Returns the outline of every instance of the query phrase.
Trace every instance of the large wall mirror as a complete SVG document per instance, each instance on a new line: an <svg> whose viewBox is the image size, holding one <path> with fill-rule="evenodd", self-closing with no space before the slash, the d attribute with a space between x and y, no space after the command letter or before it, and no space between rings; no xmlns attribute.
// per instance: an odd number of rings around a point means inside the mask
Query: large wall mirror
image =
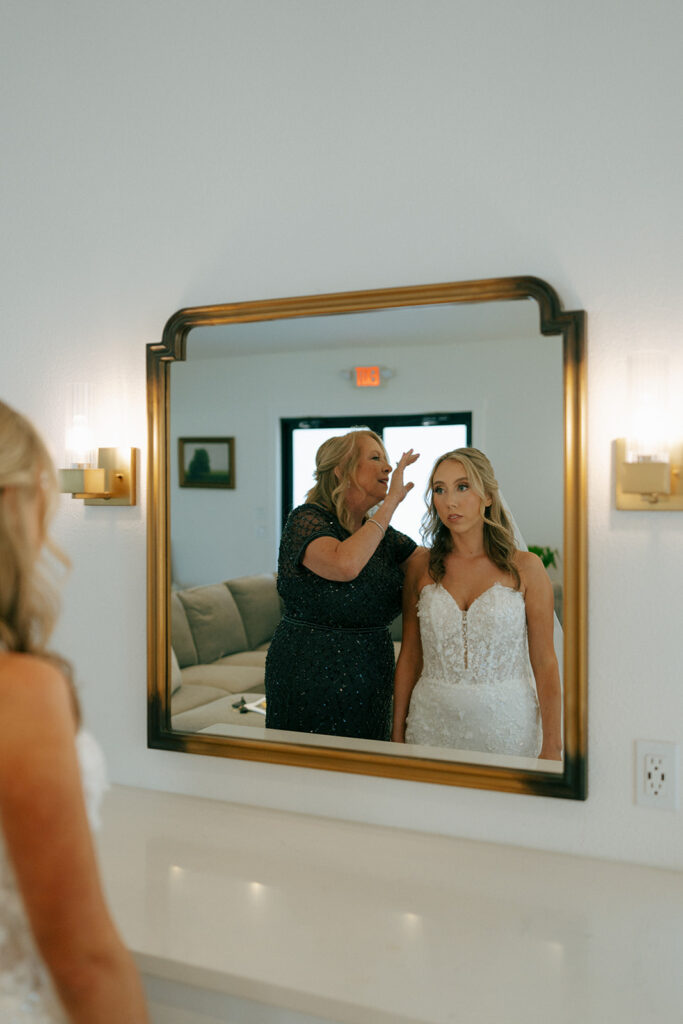
<svg viewBox="0 0 683 1024"><path fill-rule="evenodd" d="M555 290L537 277L515 277L186 308L169 317L159 344L148 345L149 491L148 517L149 745L155 748L548 796L586 798L585 313L563 310ZM527 543L545 550L562 638L563 754L559 761L278 730L265 727L263 679L266 650L283 610L276 586L278 547L288 500L297 504L312 481L314 449L326 430L345 432L338 424L385 425L384 441L393 464L407 446L427 452L406 474L416 485L398 528L420 542L419 525L433 453L470 444L486 452ZM391 635L400 644L398 620Z"/></svg>

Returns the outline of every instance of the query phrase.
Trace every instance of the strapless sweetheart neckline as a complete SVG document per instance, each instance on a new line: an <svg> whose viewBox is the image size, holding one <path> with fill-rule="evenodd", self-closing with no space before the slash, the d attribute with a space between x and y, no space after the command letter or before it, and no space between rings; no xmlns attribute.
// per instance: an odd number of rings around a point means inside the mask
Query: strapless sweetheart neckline
<svg viewBox="0 0 683 1024"><path fill-rule="evenodd" d="M420 592L419 598L425 590L433 587L441 590L448 596L456 607L462 614L466 614L471 610L474 605L497 588L518 594L523 598L522 592L513 588L496 581L473 599L466 608L463 609L452 594L442 584L438 582L425 585Z"/></svg>

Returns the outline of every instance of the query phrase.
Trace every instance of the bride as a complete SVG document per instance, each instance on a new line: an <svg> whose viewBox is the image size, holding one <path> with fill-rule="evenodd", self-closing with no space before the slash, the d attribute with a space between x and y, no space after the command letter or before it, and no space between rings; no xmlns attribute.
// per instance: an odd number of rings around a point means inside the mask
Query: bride
<svg viewBox="0 0 683 1024"><path fill-rule="evenodd" d="M0 1021L12 1024L145 1024L148 1020L140 978L109 914L100 880L89 822L94 821L105 784L103 757L93 737L80 727L78 702L66 663L44 647L55 618L50 583L40 561L44 548L52 548L46 533L57 488L54 469L43 441L25 418L0 400L0 721L3 730L0 745Z"/></svg>
<svg viewBox="0 0 683 1024"><path fill-rule="evenodd" d="M476 448L461 448L441 456L435 464L429 483L426 537L431 544L411 560L404 583L402 644L395 675L393 741L556 760L561 757L561 683L553 639L554 614L552 585L541 561L535 554L516 548L512 524L503 505L490 461Z"/></svg>

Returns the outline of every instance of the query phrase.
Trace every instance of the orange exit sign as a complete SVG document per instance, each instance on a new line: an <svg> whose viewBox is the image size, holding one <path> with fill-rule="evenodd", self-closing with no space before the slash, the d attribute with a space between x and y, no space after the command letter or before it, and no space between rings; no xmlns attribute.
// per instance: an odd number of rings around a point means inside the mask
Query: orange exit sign
<svg viewBox="0 0 683 1024"><path fill-rule="evenodd" d="M376 387L380 386L380 368L377 366L356 366L355 371L356 387Z"/></svg>

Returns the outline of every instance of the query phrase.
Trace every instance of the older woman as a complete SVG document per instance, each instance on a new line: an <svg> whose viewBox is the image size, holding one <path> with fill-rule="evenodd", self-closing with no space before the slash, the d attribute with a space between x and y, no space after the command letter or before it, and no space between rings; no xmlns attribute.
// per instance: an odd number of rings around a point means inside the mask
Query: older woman
<svg viewBox="0 0 683 1024"><path fill-rule="evenodd" d="M403 574L416 549L416 542L389 526L394 512L413 485L403 481L404 470L419 457L411 450L402 455L393 474L381 439L371 430L359 429L323 442L316 456L315 486L308 493L306 503L291 511L281 541L278 568L278 590L284 602L284 616L272 640L266 663L266 727L278 729L381 740L390 738L394 654L388 626L400 611Z"/></svg>
<svg viewBox="0 0 683 1024"><path fill-rule="evenodd" d="M0 1020L35 1024L144 1024L148 1019L137 971L109 916L99 879L88 820L93 817L104 783L102 758L93 738L79 728L79 711L67 664L44 649L55 616L48 583L39 570L39 557L45 544L50 507L56 492L55 475L48 453L33 427L20 415L0 401L0 726L3 732L0 747Z"/></svg>

